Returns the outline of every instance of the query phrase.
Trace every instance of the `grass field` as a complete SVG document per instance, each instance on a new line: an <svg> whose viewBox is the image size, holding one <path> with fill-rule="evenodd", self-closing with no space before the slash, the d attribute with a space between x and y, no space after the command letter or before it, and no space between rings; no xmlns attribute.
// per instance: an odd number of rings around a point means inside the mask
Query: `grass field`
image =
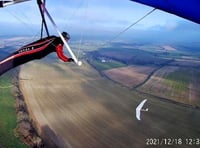
<svg viewBox="0 0 200 148"><path fill-rule="evenodd" d="M143 86L141 86L138 90L158 96L166 98L187 104L195 105L200 106L200 101L199 96L200 98L199 89L199 75L200 71L196 69L192 68L186 68L174 66L167 66L160 69L152 76L150 80L146 82Z"/></svg>
<svg viewBox="0 0 200 148"><path fill-rule="evenodd" d="M68 146L85 148L92 147L122 148L143 147L148 147L147 138L182 138L183 142L182 147L188 148L188 145L184 144L186 138L195 137L199 137L200 129L199 130L200 117L200 111L196 109L167 101L141 93L136 91L132 91L124 87L115 84L100 76L94 69L84 62L83 66L79 67L69 64L54 63L54 65L45 65L39 62L34 62L23 66L20 75L20 86L28 106L30 114L37 125L39 133L48 140L54 142L57 146L64 147ZM146 105L150 111L142 113L142 121L137 121L135 117L135 109L140 102L145 98L148 99ZM177 147L177 145L173 145L170 147Z"/></svg>
<svg viewBox="0 0 200 148"><path fill-rule="evenodd" d="M126 66L126 65L118 61L112 60L108 60L110 61L103 62L99 60L93 60L92 63L94 67L100 71L107 70L115 68L123 67Z"/></svg>
<svg viewBox="0 0 200 148"><path fill-rule="evenodd" d="M16 121L17 123L15 108L15 103L13 95L11 91L12 88L10 87L11 85L11 75L8 73L0 77L0 147L13 148L15 147L20 148L27 147L27 146L21 143L15 136L15 129L17 125Z"/></svg>
<svg viewBox="0 0 200 148"><path fill-rule="evenodd" d="M178 91L178 90L186 92L188 92L188 88L189 90L188 86L190 81L191 76L190 78L190 71L187 70L189 69L180 69L175 71L171 73L169 73L165 78L165 82L163 82L167 84L165 85L171 85L171 86L174 91Z"/></svg>

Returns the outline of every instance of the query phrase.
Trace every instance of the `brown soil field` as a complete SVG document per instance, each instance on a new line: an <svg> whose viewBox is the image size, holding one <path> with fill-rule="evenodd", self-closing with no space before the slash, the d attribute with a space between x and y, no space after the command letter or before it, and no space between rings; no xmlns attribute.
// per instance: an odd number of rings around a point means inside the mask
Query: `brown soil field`
<svg viewBox="0 0 200 148"><path fill-rule="evenodd" d="M199 90L200 86L200 81L199 76L200 72L198 69L190 68L185 68L174 66L165 66L154 73L154 74L144 85L137 89L143 92L155 95L161 97L177 101L183 103L187 104L200 106L200 94ZM167 78L168 75L171 74L176 71L175 77L187 77L188 81L188 82L172 80L169 81Z"/></svg>
<svg viewBox="0 0 200 148"><path fill-rule="evenodd" d="M157 98L133 91L109 81L101 76L85 62L81 67L75 66L72 64L55 63L51 65L46 65L38 62L29 63L21 67L20 78L20 87L25 99L30 114L40 135L48 142L57 147L94 148L104 147L111 148L135 148L150 147L147 145L154 144L149 143L148 139L153 138L161 139L174 138L176 139L181 138L182 142L181 147L189 147L185 143L185 139L193 137L199 138L200 128L200 110L178 104L176 104ZM142 120L138 121L135 117L135 109L140 102L146 98L148 100L145 105L150 111L142 113ZM165 146L169 144L173 147L177 147L177 144L171 143L162 144L157 142L155 145L160 145Z"/></svg>
<svg viewBox="0 0 200 148"><path fill-rule="evenodd" d="M112 80L130 88L136 86L146 80L148 76L153 70L155 70L156 67L152 66L141 66L134 65L130 66L121 68L116 68L108 70L105 70L103 73Z"/></svg>

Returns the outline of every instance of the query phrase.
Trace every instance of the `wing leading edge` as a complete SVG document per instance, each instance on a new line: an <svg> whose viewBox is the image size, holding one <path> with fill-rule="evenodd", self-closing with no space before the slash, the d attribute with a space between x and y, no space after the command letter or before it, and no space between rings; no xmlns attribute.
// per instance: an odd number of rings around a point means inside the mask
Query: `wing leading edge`
<svg viewBox="0 0 200 148"><path fill-rule="evenodd" d="M0 9L2 7L6 7L6 6L15 4L23 2L29 1L31 0L0 0Z"/></svg>
<svg viewBox="0 0 200 148"><path fill-rule="evenodd" d="M181 17L194 22L200 24L200 0L130 0L132 1L140 3L156 8L172 14L174 14Z"/></svg>

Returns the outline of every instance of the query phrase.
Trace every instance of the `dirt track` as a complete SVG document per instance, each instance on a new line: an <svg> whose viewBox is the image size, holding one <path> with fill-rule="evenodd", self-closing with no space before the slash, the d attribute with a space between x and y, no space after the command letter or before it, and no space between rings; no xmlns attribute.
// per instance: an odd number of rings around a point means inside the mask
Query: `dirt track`
<svg viewBox="0 0 200 148"><path fill-rule="evenodd" d="M59 147L82 147L86 148L103 147L146 147L148 138L164 138L173 137L175 138L192 136L197 138L199 135L200 111L196 109L187 108L170 103L161 101L127 89L117 85L101 77L86 63L81 67L74 66L70 64L66 64L56 63L50 66L37 62L36 62L23 65L20 75L20 86L32 117L37 127L39 133L43 138L47 139ZM149 112L142 114L142 122L137 121L135 117L135 109L139 102L145 98L148 98L148 104ZM181 147L187 147L185 144Z"/></svg>

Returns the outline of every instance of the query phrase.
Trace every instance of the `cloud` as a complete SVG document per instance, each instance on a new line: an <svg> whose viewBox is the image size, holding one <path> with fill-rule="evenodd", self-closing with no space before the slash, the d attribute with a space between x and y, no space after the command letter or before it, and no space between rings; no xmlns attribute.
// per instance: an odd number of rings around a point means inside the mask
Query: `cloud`
<svg viewBox="0 0 200 148"><path fill-rule="evenodd" d="M168 22L164 25L164 29L165 27L167 31L168 29L169 31L174 30L178 27L178 23L176 22L174 22L170 21L172 22Z"/></svg>
<svg viewBox="0 0 200 148"><path fill-rule="evenodd" d="M139 4L129 1L123 1L110 0L106 1L98 0L87 1L79 0L60 0L58 1L47 1L47 8L58 26L62 30L68 30L73 33L77 33L84 32L87 34L112 34L116 34L120 32L127 27L138 20L150 11L153 8ZM199 25L195 25L190 22L170 14L157 10L156 11L141 21L136 25L132 28L125 34L129 34L142 31L142 35L145 36L145 32L151 33L154 32L153 36L162 33L168 34L171 33L175 33L188 32L191 34L195 32L199 32ZM25 3L11 7L7 7L5 10L1 9L2 10L0 14L1 22L5 24L0 26L2 31L6 26L6 22L10 28L11 27L16 28L15 32L23 32L29 28L35 28L32 34L35 34L36 30L40 30L41 19L37 5L35 0ZM48 20L51 31L54 30Z"/></svg>
<svg viewBox="0 0 200 148"><path fill-rule="evenodd" d="M175 30L179 31L177 30L181 31L185 30L190 31L196 31L200 32L200 28L199 24L194 23L190 21L184 20L186 21L182 21L178 22L176 28L173 29Z"/></svg>

